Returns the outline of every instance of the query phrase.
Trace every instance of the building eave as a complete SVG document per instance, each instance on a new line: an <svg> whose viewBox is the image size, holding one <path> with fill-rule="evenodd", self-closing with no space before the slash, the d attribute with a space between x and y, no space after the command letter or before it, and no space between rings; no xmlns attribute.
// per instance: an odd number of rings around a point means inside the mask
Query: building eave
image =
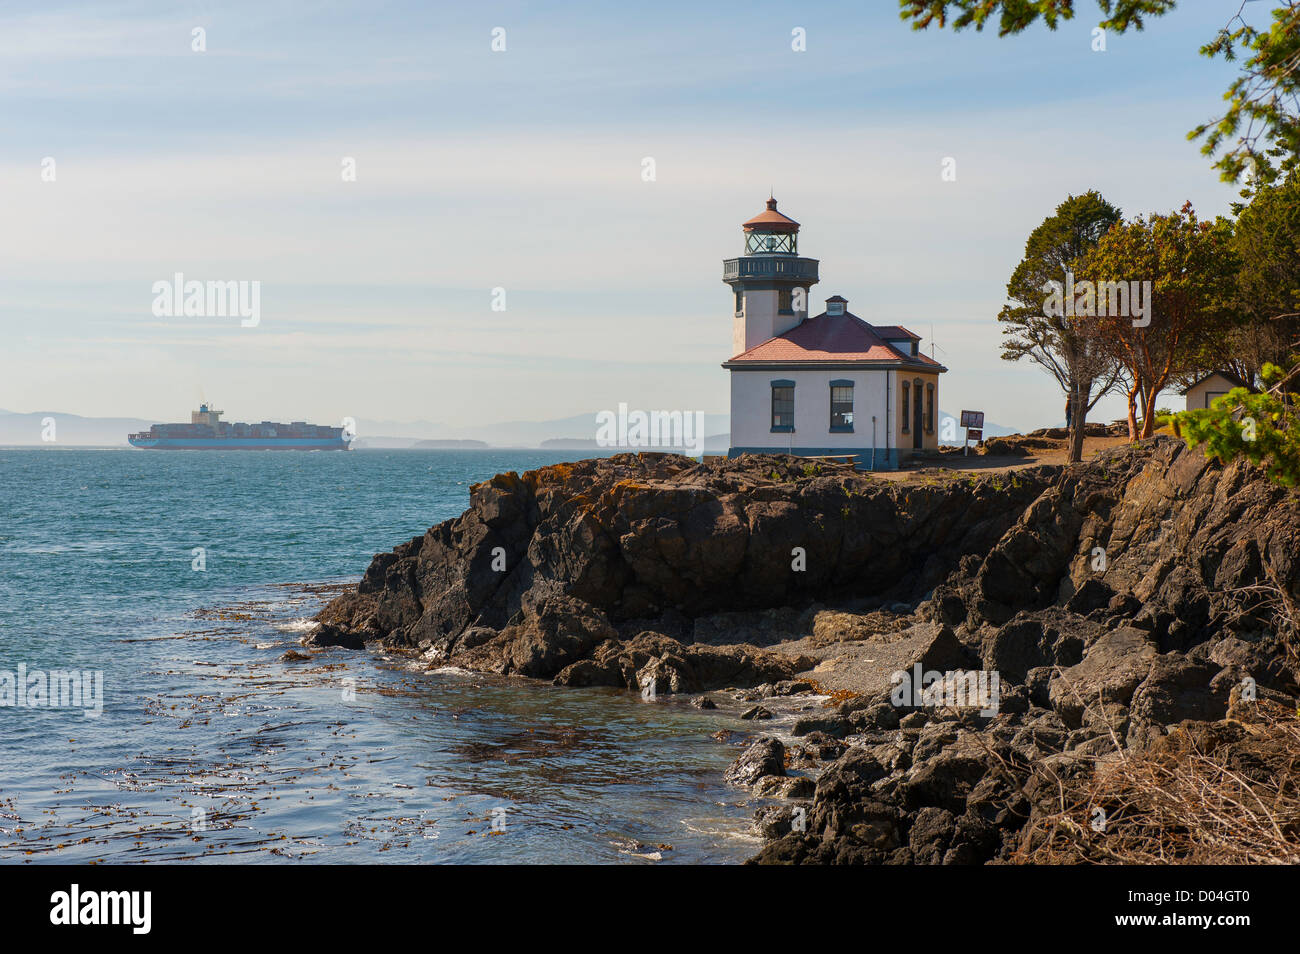
<svg viewBox="0 0 1300 954"><path fill-rule="evenodd" d="M857 361L844 361L817 359L804 361L740 361L730 360L721 364L722 368L730 370L752 370L759 371L792 370L902 370L923 373L943 373L949 370L946 366L938 364L925 364L913 362L869 360Z"/></svg>
<svg viewBox="0 0 1300 954"><path fill-rule="evenodd" d="M1243 381L1234 374L1228 372L1215 370L1208 373L1199 378L1178 392L1181 395L1185 396L1192 390L1209 381L1216 376L1221 378L1236 387L1243 387L1251 390L1250 385Z"/></svg>

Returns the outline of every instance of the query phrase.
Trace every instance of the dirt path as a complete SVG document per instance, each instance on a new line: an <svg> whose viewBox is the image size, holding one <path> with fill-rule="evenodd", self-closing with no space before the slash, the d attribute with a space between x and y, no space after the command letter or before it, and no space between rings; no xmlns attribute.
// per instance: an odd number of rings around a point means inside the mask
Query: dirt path
<svg viewBox="0 0 1300 954"><path fill-rule="evenodd" d="M972 454L965 456L958 452L946 453L939 457L925 459L924 465L914 467L906 467L897 471L876 471L872 476L895 481L905 481L936 470L979 473L1012 471L1045 464L1066 464L1068 456L1068 444L1064 441L1050 441L1054 446L1033 449L1029 456ZM1129 442L1126 436L1085 437L1082 460L1089 461L1104 451Z"/></svg>

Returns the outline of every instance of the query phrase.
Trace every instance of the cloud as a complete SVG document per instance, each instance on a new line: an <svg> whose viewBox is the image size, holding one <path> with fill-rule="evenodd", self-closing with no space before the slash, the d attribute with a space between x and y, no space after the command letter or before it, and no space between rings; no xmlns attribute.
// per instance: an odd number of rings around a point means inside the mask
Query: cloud
<svg viewBox="0 0 1300 954"><path fill-rule="evenodd" d="M354 7L129 4L0 17L0 102L13 118L0 171L9 227L0 232L0 333L28 364L0 385L0 404L93 412L110 392L123 413L149 415L200 376L212 390L275 403L286 372L300 396L374 417L397 417L412 398L483 421L513 416L525 405L542 418L607 405L725 407L730 319L720 260L740 252L740 223L758 210L768 187L803 226L802 249L823 263L814 302L838 291L868 320L909 324L951 351L945 394L978 403L1002 424L1056 401L1045 375L1001 363L995 312L1028 233L1068 193L1096 187L1129 212L1174 208L1190 197L1204 215L1225 210L1235 191L1218 183L1184 133L1214 106L1219 74L1198 62L1184 27L1124 40L1100 61L1069 30L1008 41L908 32L895 13L826 6L798 12L811 37L807 57L789 53L790 11L759 5L740 23L721 13L670 3L655 17L570 4L546 16L518 5L492 11L510 26L510 53L493 58L482 14L393 4L359 19ZM150 285L180 272L199 280L261 280L264 325L257 329L157 322L149 315ZM190 20L211 24L209 54L188 53ZM488 309L494 287L508 290L508 312ZM57 181L41 181L42 157L56 159ZM943 158L956 158L957 181L940 181ZM356 159L357 182L342 181L342 158ZM655 159L656 181L642 181L643 158Z"/></svg>

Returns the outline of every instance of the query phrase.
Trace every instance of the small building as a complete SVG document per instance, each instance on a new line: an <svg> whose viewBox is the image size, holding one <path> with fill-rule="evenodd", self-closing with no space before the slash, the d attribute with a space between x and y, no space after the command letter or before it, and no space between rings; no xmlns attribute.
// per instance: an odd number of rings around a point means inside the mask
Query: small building
<svg viewBox="0 0 1300 954"><path fill-rule="evenodd" d="M721 366L730 371L730 457L744 453L781 452L805 456L841 456L854 458L857 466L869 469L896 469L903 460L920 450L937 450L938 382L946 368L920 351L920 337L897 325L873 325L849 311L848 301L837 294L825 300L825 312L809 318L809 289L819 281L819 261L798 256L799 223L778 211L776 200L770 197L763 212L743 224L744 255L724 261L723 281L733 288L733 356Z"/></svg>
<svg viewBox="0 0 1300 954"><path fill-rule="evenodd" d="M1209 408L1213 400L1224 395L1230 390L1236 387L1250 387L1234 374L1227 372L1215 371L1201 377L1182 391L1186 398L1186 411Z"/></svg>

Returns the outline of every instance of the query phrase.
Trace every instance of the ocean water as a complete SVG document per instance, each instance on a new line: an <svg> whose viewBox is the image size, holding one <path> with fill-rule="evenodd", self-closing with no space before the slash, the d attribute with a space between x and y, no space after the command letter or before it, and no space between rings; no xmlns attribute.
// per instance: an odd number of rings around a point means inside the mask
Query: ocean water
<svg viewBox="0 0 1300 954"><path fill-rule="evenodd" d="M465 509L469 485L504 470L523 470L573 457L572 451L164 452L43 448L0 450L0 679L25 673L27 690L0 708L0 861L7 863L197 861L227 862L718 863L740 861L757 850L745 793L721 784L721 774L745 739L738 705L704 713L673 697L647 703L629 691L563 689L527 681L417 668L409 658L330 649L300 663L280 660L297 645L311 617L339 586L359 579L370 557ZM77 705L51 706L32 687L46 684L53 669L102 677L102 711L95 715L93 691Z"/></svg>

